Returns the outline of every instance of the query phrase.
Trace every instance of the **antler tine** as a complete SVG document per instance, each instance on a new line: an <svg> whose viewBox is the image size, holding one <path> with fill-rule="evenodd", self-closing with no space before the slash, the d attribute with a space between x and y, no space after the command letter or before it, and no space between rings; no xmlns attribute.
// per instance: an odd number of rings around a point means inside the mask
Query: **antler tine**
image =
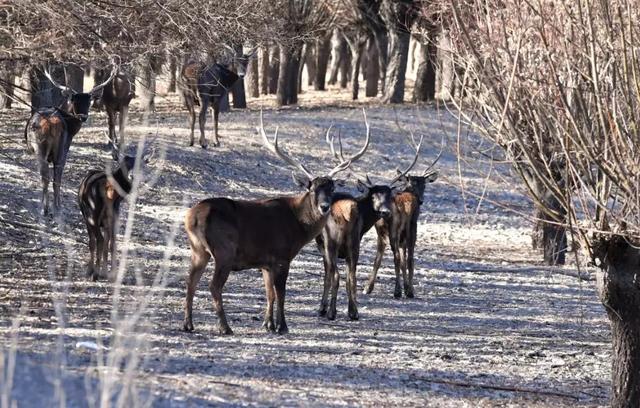
<svg viewBox="0 0 640 408"><path fill-rule="evenodd" d="M415 155L411 164L391 181L390 185L393 185L395 183L402 177L409 173L413 167L414 167L417 162L419 155L420 148L423 141L424 137L425 136L421 135L419 143L415 146Z"/></svg>
<svg viewBox="0 0 640 408"><path fill-rule="evenodd" d="M278 146L278 126L274 133L273 142L270 141L264 129L263 122L263 113L261 109L260 116L260 126L256 128L261 135L263 140L264 145L273 153L275 154L291 166L301 171L311 180L315 178L306 168L304 165L296 161L283 152Z"/></svg>
<svg viewBox="0 0 640 408"><path fill-rule="evenodd" d="M364 120L366 128L366 137L364 146L357 153L345 160L342 156L341 158L341 162L328 173L328 177L332 177L339 172L347 169L351 164L362 156L366 151L369 145L370 141L370 127L367 118L365 109L363 107L363 112Z"/></svg>
<svg viewBox="0 0 640 408"><path fill-rule="evenodd" d="M113 64L112 72L111 73L107 80L100 84L93 87L88 93L93 93L103 88L110 82L111 82L116 75L119 69L119 61L117 64L115 57L112 62Z"/></svg>
<svg viewBox="0 0 640 408"><path fill-rule="evenodd" d="M343 150L341 140L341 133L338 127L338 131L339 153L337 153L335 149L334 144L335 137L330 136L331 131L333 127L333 123L327 131L325 139L329 145L331 152L335 159L336 159L340 162L344 161Z"/></svg>
<svg viewBox="0 0 640 408"><path fill-rule="evenodd" d="M52 84L63 92L74 94L77 92L70 87L64 86L55 81L49 72L49 68L45 66L44 70L44 74L47 78Z"/></svg>
<svg viewBox="0 0 640 408"><path fill-rule="evenodd" d="M439 160L441 157L443 153L445 144L445 136L443 135L441 144L441 148L436 158L424 171L422 175L424 177L433 173L437 173L437 171L430 171Z"/></svg>

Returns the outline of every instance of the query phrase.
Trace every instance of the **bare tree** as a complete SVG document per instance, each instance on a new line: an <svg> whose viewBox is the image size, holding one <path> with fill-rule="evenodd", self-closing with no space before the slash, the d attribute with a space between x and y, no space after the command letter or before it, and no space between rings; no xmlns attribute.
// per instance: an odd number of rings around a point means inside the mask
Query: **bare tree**
<svg viewBox="0 0 640 408"><path fill-rule="evenodd" d="M380 9L380 13L388 29L389 41L389 55L388 64L386 70L386 85L384 89L383 102L388 103L401 103L404 101L405 79L408 58L410 38L410 28L412 23L415 18L415 13L413 1L409 0L383 0Z"/></svg>
<svg viewBox="0 0 640 408"><path fill-rule="evenodd" d="M502 146L535 203L545 224L544 239L556 241L559 251L566 241L555 237L569 230L574 241L582 243L591 261L601 268L596 276L598 294L610 319L613 345L612 407L634 407L640 404L640 287L637 283L640 261L640 158L636 153L640 147L640 95L637 76L637 51L640 41L635 31L640 21L640 14L633 0L614 0L607 2L576 1L566 6L508 0L472 1L445 0L442 5L449 8L454 23L451 28L455 63L464 68L464 74L456 80L465 87L466 99L459 95L453 100L466 120L474 125L479 133Z"/></svg>

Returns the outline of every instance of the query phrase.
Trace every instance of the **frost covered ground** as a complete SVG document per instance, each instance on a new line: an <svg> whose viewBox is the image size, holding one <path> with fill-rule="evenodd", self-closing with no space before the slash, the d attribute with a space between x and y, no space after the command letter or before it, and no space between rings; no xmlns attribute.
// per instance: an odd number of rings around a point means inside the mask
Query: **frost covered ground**
<svg viewBox="0 0 640 408"><path fill-rule="evenodd" d="M104 146L105 114L96 112L74 140L64 178L64 226L38 216L40 180L21 140L26 110L0 111L0 338L2 350L0 392L22 406L56 405L63 398L69 406L145 403L162 406L594 406L607 404L610 382L610 336L606 316L595 295L592 281L576 279L576 268L551 269L539 265L540 255L530 249L530 221L517 214L531 214L531 208L505 168L488 165L485 157L474 153L475 142L463 133L458 146L455 119L433 107L396 107L401 125L425 136L424 149L416 169L420 171L436 157L444 135L445 151L438 165L440 179L428 188L420 219L416 258L416 300L393 299L393 259L388 252L372 295L358 294L360 321L349 321L346 315L346 295L341 281L338 318L331 323L316 314L321 292L321 260L314 246L308 245L294 261L289 278L286 308L290 334L283 336L267 334L260 328L265 300L261 274L254 270L232 273L224 292L226 313L236 334L226 337L218 335L207 282L212 275L211 264L199 285L194 304L195 333L182 333L184 281L190 254L181 224L185 209L207 196L254 198L298 192L287 169L261 146L255 132L259 107L263 105L267 133L279 126L282 145L317 173L330 167L330 155L323 141L325 129L332 123L341 128L346 150L358 149L365 134L360 106L347 103L345 91L326 103L315 93L303 94L303 108L272 110L272 98L250 99L250 109L221 115L222 148L189 147L186 114L175 96L159 96L157 120L144 127L136 110L130 116L129 136L136 142L142 135L157 136L153 144L167 147L164 160L158 153L145 170L159 175L153 187L145 184L135 205L124 205L120 238L122 243L126 217L132 219L128 255L123 286L86 280L83 270L88 254L84 228L76 202L77 186L88 169L102 166L110 157ZM372 130L372 146L355 168L377 180L387 179L410 160L410 149L396 124L394 109L374 105L366 107ZM375 230L364 237L357 283L361 289L372 264L375 246ZM470 159L458 162L455 152L460 148Z"/></svg>

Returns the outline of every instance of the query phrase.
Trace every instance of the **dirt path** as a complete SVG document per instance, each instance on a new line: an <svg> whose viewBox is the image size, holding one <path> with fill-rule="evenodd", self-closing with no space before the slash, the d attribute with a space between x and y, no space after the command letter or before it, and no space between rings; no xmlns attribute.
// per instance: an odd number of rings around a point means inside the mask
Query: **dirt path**
<svg viewBox="0 0 640 408"><path fill-rule="evenodd" d="M0 112L0 328L6 373L12 351L18 351L18 369L11 396L27 406L34 404L34 390L40 389L41 401L53 401L62 395L71 406L83 406L101 398L125 405L153 401L154 406L494 406L596 406L608 402L610 341L606 316L594 293L593 283L559 273L576 272L570 267L557 272L536 264L540 256L529 249L529 223L492 200L530 214L530 204L509 182L508 170L495 167L487 180L488 165L476 159L460 165L454 156L456 123L448 115L429 108L398 107L401 124L426 134L420 168L437 156L444 133L447 148L439 164L441 180L428 187L418 230L416 300L393 299L393 259L387 254L373 295L359 295L360 321L347 320L344 281L340 284L338 318L331 323L316 316L321 290L321 260L315 248L309 244L293 263L287 290L287 317L291 333L285 336L267 335L260 327L265 300L261 274L253 270L232 274L225 288L225 307L235 336L219 337L207 285L210 268L200 283L194 305L194 334L180 332L189 252L181 224L184 209L203 198L216 195L247 199L297 191L289 172L261 146L255 132L258 111L237 111L221 116L222 147L208 150L187 146L186 116L173 97L158 100L158 123L143 127L136 111L130 116L130 137L159 134L154 143L166 146L166 159L155 156L146 171L159 172L156 183L143 192L134 206L124 205L121 239L128 215L133 218L124 286L87 281L82 270L87 254L85 232L75 200L77 187L88 169L102 166L109 157L103 144L104 113L96 114L74 140L64 180L64 226L38 217L39 183L33 162L20 143L25 116L23 111ZM329 166L329 153L322 140L329 123L340 125L346 150L357 149L365 132L359 107L322 106L311 109L265 110L267 132L279 125L282 145L318 173ZM411 157L405 136L396 128L393 109L372 106L367 109L373 139L370 151L356 169L368 170L374 179L389 177ZM361 288L374 258L375 236L373 230L364 237L358 280ZM76 346L83 341L105 343L107 351ZM465 137L460 148L470 151L477 141ZM484 191L488 200L479 205L474 195Z"/></svg>

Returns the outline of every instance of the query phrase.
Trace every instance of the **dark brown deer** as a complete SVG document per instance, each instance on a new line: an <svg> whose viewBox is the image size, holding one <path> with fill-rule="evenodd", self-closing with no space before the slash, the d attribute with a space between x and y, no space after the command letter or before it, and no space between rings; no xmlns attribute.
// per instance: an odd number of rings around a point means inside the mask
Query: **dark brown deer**
<svg viewBox="0 0 640 408"><path fill-rule="evenodd" d="M249 60L255 53L255 49L249 53L236 56L235 51L229 64L217 62L208 66L199 61L190 61L184 64L180 76L181 92L190 116L190 146L194 145L194 132L196 113L196 106L200 106L199 120L200 136L199 142L202 148L207 148L207 143L205 137L205 128L207 112L211 105L213 109L214 125L214 146L219 146L218 121L221 101L239 78L244 77Z"/></svg>
<svg viewBox="0 0 640 408"><path fill-rule="evenodd" d="M324 275L324 282L323 293L319 311L320 315L332 320L336 318L336 300L340 277L337 267L337 258L344 259L347 265L346 286L348 297L348 314L350 319L355 320L359 319L356 297L357 288L356 281L356 272L359 256L361 239L366 232L371 229L378 220L390 216L391 212L391 199L393 192L391 187L387 185L374 185L367 176L363 179L357 179L357 188L363 195L356 197L346 193L334 193L330 216L321 234L316 239L319 249L323 253ZM333 146L333 139L327 131L327 141L335 158L340 160L342 153L338 154ZM365 122L368 134L370 130L365 116Z"/></svg>
<svg viewBox="0 0 640 408"><path fill-rule="evenodd" d="M390 217L380 219L375 225L378 237L376 255L372 271L364 290L364 294L370 294L373 290L376 278L387 242L389 242L394 256L395 282L394 297L401 298L403 287L406 298L414 298L413 276L414 272L414 254L417 232L417 224L426 184L433 182L437 179L438 173L431 170L442 154L442 149L434 162L419 176L406 176L416 164L419 154L420 146L422 142L422 137L417 146L413 144L415 151L415 157L411 164L403 171L398 173L397 177L393 179L390 185L400 185L404 188L393 197ZM400 273L402 273L402 284L400 278Z"/></svg>
<svg viewBox="0 0 640 408"><path fill-rule="evenodd" d="M302 165L283 152L278 146L277 127L272 141L266 136L261 113L259 131L266 147L292 167L302 172L305 177L296 177L297 183L307 191L296 196L282 197L251 201L213 198L202 201L186 212L185 227L191 249L191 265L187 282L184 329L191 332L194 328L192 318L192 303L196 287L207 264L211 258L215 258L215 270L209 286L213 299L213 305L219 319L219 332L230 335L232 331L227 322L222 303L222 290L230 272L252 268L261 268L266 291L267 302L263 326L269 331L288 333L284 310L286 284L290 263L302 247L318 235L326 223L334 190L334 175L345 170L366 151L369 143L368 136L361 150L329 171L326 176L315 177ZM274 301L277 301L277 313L275 325L273 318Z"/></svg>
<svg viewBox="0 0 640 408"><path fill-rule="evenodd" d="M49 211L48 186L50 179L50 172L49 163L53 164L54 211L59 214L61 204L60 195L62 177L72 139L79 131L83 123L87 120L92 96L105 86L115 75L118 68L114 65L111 75L105 82L98 85L86 93L82 93L57 83L51 76L47 69L43 70L45 75L53 85L60 89L63 95L67 97L67 101L58 107L36 109L27 122L24 135L28 150L36 153L43 186L41 202L43 209L43 214L47 215Z"/></svg>
<svg viewBox="0 0 640 408"><path fill-rule="evenodd" d="M102 94L96 97L96 105L104 106L107 115L109 132L108 131L109 140L118 145L122 148L126 148L126 142L125 131L130 102L135 96L135 86L132 74L120 69L112 79L104 88ZM103 70L99 70L96 74L96 79L101 82L109 74ZM116 118L118 119L118 138L115 130Z"/></svg>
<svg viewBox="0 0 640 408"><path fill-rule="evenodd" d="M81 183L78 193L78 203L88 231L89 241L90 260L87 267L87 276L95 280L101 277L107 277L106 271L109 252L111 253L111 274L115 269L116 237L116 228L121 202L130 192L132 187L129 172L134 168L136 155L122 155L118 146L109 142L115 166L108 171L102 170L91 170Z"/></svg>

